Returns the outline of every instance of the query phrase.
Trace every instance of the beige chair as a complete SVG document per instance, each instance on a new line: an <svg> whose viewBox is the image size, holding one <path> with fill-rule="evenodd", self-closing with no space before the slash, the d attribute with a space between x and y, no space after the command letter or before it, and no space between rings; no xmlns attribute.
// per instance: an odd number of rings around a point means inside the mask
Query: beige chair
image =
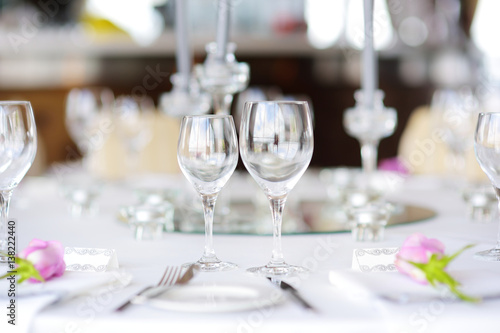
<svg viewBox="0 0 500 333"><path fill-rule="evenodd" d="M413 174L433 174L444 175L452 172L450 161L450 151L443 139L442 132L438 126L435 118L432 114L428 106L418 107L411 115L400 139L398 150L398 155L408 169ZM471 145L466 154L464 172L465 178L471 182L488 180L476 160L472 143L473 137L471 132Z"/></svg>
<svg viewBox="0 0 500 333"><path fill-rule="evenodd" d="M180 173L177 161L177 144L180 126L180 119L170 117L156 112L152 114L143 116L144 123L152 128L152 136L150 141L140 153L136 172L141 173ZM131 172L128 168L127 157L127 151L118 134L116 123L112 122L109 133L105 133L105 138L103 144L94 151L89 158L90 168L95 174L107 179L118 179L123 178Z"/></svg>
<svg viewBox="0 0 500 333"><path fill-rule="evenodd" d="M35 158L30 168L27 173L27 176L38 176L42 175L46 172L47 166L47 157L46 146L40 134L37 134L37 150Z"/></svg>

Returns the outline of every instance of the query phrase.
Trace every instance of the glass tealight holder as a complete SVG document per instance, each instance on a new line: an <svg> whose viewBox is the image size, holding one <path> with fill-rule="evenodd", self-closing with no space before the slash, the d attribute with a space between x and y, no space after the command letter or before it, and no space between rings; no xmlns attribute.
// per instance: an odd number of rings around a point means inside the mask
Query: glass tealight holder
<svg viewBox="0 0 500 333"><path fill-rule="evenodd" d="M103 186L102 182L86 175L74 174L76 175L67 176L62 179L60 184L61 188L60 190L62 195L66 201L70 212L72 216L77 217L87 215L92 216L96 214L98 210L97 200L101 193Z"/></svg>
<svg viewBox="0 0 500 333"><path fill-rule="evenodd" d="M361 206L356 207L354 206L349 207L346 212L347 218L350 225L352 237L354 241L371 241L375 242L379 241L383 241L384 237L385 228L391 216L393 209L393 205L383 201L378 202L374 202Z"/></svg>
<svg viewBox="0 0 500 333"><path fill-rule="evenodd" d="M355 172L359 173L359 169L353 168L341 167L339 168L325 168L320 171L319 176L320 180L326 185L327 195L330 202L336 204L342 204L343 199L344 201L345 190L353 185L355 176Z"/></svg>
<svg viewBox="0 0 500 333"><path fill-rule="evenodd" d="M344 189L344 192L342 196L343 200L343 205L346 207L360 207L379 203L383 198L383 193L377 190L372 188L357 187L348 188Z"/></svg>
<svg viewBox="0 0 500 333"><path fill-rule="evenodd" d="M163 231L174 231L174 206L167 202L163 203L158 205L152 205L144 204L125 206L121 208L121 214L132 230L134 235L134 238L139 241L146 240L156 240L162 238Z"/></svg>
<svg viewBox="0 0 500 333"><path fill-rule="evenodd" d="M170 188L171 189L149 188L139 188L134 191L140 203L146 205L160 205L166 203L175 203L180 195L180 189Z"/></svg>
<svg viewBox="0 0 500 333"><path fill-rule="evenodd" d="M463 190L463 198L466 204L468 215L472 222L487 223L496 220L498 213L498 203L495 192L492 186L488 184L482 184L478 185L473 185Z"/></svg>

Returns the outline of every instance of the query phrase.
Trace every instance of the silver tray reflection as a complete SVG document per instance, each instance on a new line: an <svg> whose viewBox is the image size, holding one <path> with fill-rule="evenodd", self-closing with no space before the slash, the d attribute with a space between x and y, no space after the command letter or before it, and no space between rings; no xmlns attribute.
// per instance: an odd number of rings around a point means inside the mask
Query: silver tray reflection
<svg viewBox="0 0 500 333"><path fill-rule="evenodd" d="M350 232L342 207L328 202L320 201L303 201L299 203L287 205L284 212L282 228L282 234L305 234ZM214 221L214 233L223 234L237 234L272 235L271 213L268 207L257 207L251 202L232 202L231 204L215 212ZM417 222L434 217L436 213L432 210L422 207L403 204L395 204L396 208L388 223L388 227L395 225ZM205 229L201 210L193 209L191 205L190 209L182 208L176 210L175 231L187 233L203 233Z"/></svg>

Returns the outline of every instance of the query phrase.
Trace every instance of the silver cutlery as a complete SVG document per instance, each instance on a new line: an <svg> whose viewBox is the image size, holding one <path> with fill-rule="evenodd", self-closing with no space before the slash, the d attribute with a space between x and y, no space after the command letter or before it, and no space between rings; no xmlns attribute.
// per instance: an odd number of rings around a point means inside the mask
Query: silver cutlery
<svg viewBox="0 0 500 333"><path fill-rule="evenodd" d="M133 298L131 301L134 304L142 304L148 299L156 297L172 287L175 286L183 285L189 282L194 276L194 270L195 264L190 265L186 271L173 285L159 286L151 288Z"/></svg>
<svg viewBox="0 0 500 333"><path fill-rule="evenodd" d="M317 312L319 312L315 308L302 297L296 288L285 282L278 279L267 277L270 281L281 289L285 291L295 299L301 306L310 311Z"/></svg>
<svg viewBox="0 0 500 333"><path fill-rule="evenodd" d="M124 310L131 304L133 299L138 296L151 289L166 286L170 286L177 282L182 271L182 268L178 266L167 266L161 278L156 286L149 286L143 289L115 310L119 312Z"/></svg>

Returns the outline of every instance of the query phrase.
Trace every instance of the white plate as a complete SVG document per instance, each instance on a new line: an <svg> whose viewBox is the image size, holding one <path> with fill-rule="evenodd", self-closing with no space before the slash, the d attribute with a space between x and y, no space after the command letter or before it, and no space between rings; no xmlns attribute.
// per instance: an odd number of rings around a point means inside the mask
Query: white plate
<svg viewBox="0 0 500 333"><path fill-rule="evenodd" d="M154 298L147 299L143 304L162 309L170 310L196 312L217 312L240 311L267 307L279 304L284 300L283 292L277 288L254 284L244 284L216 283L210 282L202 284L201 283L175 287Z"/></svg>
<svg viewBox="0 0 500 333"><path fill-rule="evenodd" d="M65 271L63 275L43 283L31 283L26 281L19 285L15 284L15 296L21 299L45 295L52 295L56 296L55 300L65 300L84 295L96 295L106 291L117 291L122 289L130 283L132 279L131 274L120 271L102 272L97 273L93 272L85 272ZM0 282L0 303L3 303L2 298L9 296L7 292L2 292L10 289L10 281L3 278ZM0 269L0 276L2 275Z"/></svg>

